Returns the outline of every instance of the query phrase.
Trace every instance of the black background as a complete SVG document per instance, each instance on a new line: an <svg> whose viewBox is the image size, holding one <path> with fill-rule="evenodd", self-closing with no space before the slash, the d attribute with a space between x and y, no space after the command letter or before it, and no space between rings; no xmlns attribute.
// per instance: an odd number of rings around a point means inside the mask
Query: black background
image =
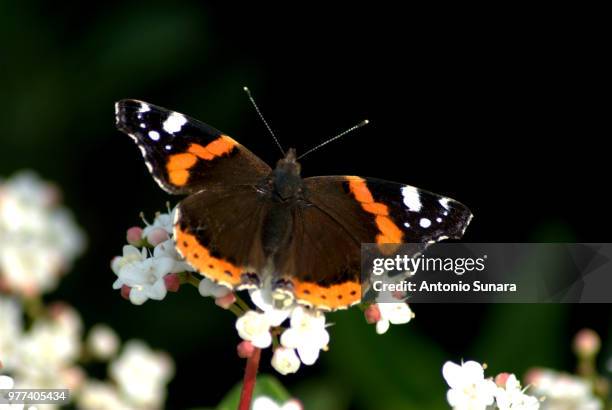
<svg viewBox="0 0 612 410"><path fill-rule="evenodd" d="M126 338L137 337L170 351L177 362L177 375L170 389L169 407L215 405L240 378L242 362L235 356L236 337L231 314L223 314L188 288L160 303L149 302L139 309L122 300L110 287L114 278L107 264L122 247L126 228L139 223L138 212L151 215L171 199L155 185L132 141L114 129L113 102L122 98L137 98L189 114L223 130L272 165L280 153L241 90L247 84L283 145L303 151L367 117L371 124L308 156L302 163L303 175L353 174L404 182L452 197L468 205L476 216L463 238L469 242L609 241L609 149L604 142L609 136L607 47L596 10L512 8L437 6L428 9L382 5L339 5L307 3L292 7L278 5L192 2L178 4L125 2L60 5L54 2L25 5L7 4L3 81L1 170L4 175L22 167L32 167L64 188L66 201L89 234L89 251L50 300L65 298L80 309L87 325L106 320ZM448 357L458 361L481 334L480 320L491 311L488 307L469 305L427 305L416 309L418 319L404 332L420 332L447 351ZM566 314L553 365L570 369L574 365L569 350L570 337L583 326L595 327L605 338L610 320L610 306L533 306L515 307L527 322L542 309L562 309ZM316 365L284 379L290 390L307 379L340 374L324 358ZM523 342L526 349L538 342L538 334L498 335L530 340ZM264 358L264 372L272 371Z"/></svg>

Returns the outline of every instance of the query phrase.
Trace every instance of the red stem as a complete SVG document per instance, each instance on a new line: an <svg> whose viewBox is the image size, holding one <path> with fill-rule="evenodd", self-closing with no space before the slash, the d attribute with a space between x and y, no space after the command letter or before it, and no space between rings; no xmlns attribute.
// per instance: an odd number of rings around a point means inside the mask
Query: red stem
<svg viewBox="0 0 612 410"><path fill-rule="evenodd" d="M253 392L255 386L257 373L261 354L261 349L255 348L254 352L247 360L243 382L243 383L238 410L250 410Z"/></svg>

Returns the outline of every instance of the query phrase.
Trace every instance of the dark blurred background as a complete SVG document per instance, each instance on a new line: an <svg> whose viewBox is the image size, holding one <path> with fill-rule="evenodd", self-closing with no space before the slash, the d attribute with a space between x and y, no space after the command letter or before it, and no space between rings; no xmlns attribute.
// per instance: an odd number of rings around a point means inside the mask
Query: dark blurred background
<svg viewBox="0 0 612 410"><path fill-rule="evenodd" d="M186 286L163 301L133 307L110 288L114 278L108 263L125 242L125 229L140 222L139 211L149 216L179 200L163 193L149 175L134 142L114 129L113 102L122 98L137 98L192 115L231 135L271 164L280 154L241 89L247 84L283 144L302 151L367 117L372 124L313 154L303 162L303 175L354 174L400 181L456 198L470 207L476 215L464 239L473 242L609 241L609 149L601 142L609 136L607 47L598 11L552 8L492 9L470 6L400 8L389 4L337 6L304 2L301 6L201 2L121 1L64 3L0 1L0 175L7 176L18 169L31 168L62 186L66 202L89 235L89 250L49 300L64 299L78 307L88 325L106 321L125 338L142 338L154 347L170 351L177 364L177 375L170 386L168 408L213 406L241 379L243 362L234 354L238 340L232 314L221 310ZM444 408L445 385L439 370L445 360L475 359L489 363L491 375L501 370L522 373L533 365L572 370L571 336L582 327L592 327L607 339L611 308L604 305L415 305L416 321L378 337L356 309L331 315L331 349L313 366L281 379L291 393L317 409ZM266 351L262 371L273 373Z"/></svg>

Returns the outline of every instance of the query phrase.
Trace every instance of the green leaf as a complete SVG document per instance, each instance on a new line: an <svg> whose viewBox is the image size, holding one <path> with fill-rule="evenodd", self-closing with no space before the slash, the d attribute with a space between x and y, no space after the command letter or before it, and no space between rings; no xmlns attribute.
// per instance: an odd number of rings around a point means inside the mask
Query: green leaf
<svg viewBox="0 0 612 410"><path fill-rule="evenodd" d="M258 375L253 395L253 400L260 396L266 396L280 404L283 403L291 398L291 396L281 383L275 377L268 375ZM217 410L234 410L238 408L242 386L242 383L238 383L226 396L217 407Z"/></svg>

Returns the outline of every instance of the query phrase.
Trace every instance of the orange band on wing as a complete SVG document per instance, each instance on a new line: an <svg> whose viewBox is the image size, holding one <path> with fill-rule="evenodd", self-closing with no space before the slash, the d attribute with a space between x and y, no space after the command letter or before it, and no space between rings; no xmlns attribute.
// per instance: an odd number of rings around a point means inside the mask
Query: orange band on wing
<svg viewBox="0 0 612 410"><path fill-rule="evenodd" d="M223 259L211 256L210 252L207 248L200 244L196 237L193 235L181 230L178 226L175 226L175 237L177 249L190 265L194 267L202 275L213 281L227 286L233 288L241 283L241 275L244 270Z"/></svg>
<svg viewBox="0 0 612 410"><path fill-rule="evenodd" d="M361 301L361 285L356 281L350 281L334 285L327 287L321 286L315 283L303 282L296 279L292 279L293 287L293 292L298 302L304 302L317 308L333 310L346 308Z"/></svg>
<svg viewBox="0 0 612 410"><path fill-rule="evenodd" d="M170 156L166 165L166 169L171 183L177 186L183 186L188 182L189 176L189 171L196 163L199 158L203 160L210 160L222 156L231 152L237 144L233 139L225 135L222 135L217 138L205 146L194 143L190 144L186 153L175 154Z"/></svg>
<svg viewBox="0 0 612 410"><path fill-rule="evenodd" d="M358 177L348 177L350 191L365 211L376 216L375 220L379 233L376 238L377 244L392 243L401 243L403 239L403 233L399 227L392 221L389 215L388 207L384 203L375 202L372 194L369 189L365 180Z"/></svg>

